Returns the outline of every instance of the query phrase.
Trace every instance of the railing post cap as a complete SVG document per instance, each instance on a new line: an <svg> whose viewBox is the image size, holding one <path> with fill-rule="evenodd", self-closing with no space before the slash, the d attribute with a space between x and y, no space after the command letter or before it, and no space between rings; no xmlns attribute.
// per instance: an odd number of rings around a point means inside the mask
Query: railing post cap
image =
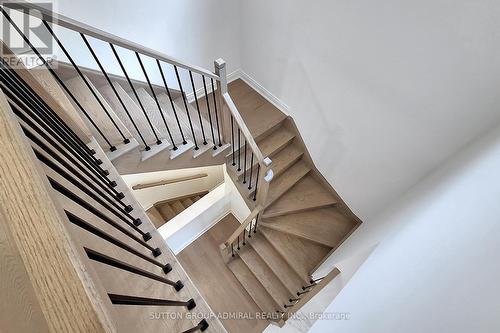
<svg viewBox="0 0 500 333"><path fill-rule="evenodd" d="M224 59L220 58L219 58L215 60L214 63L217 68L224 68L226 64L226 61Z"/></svg>
<svg viewBox="0 0 500 333"><path fill-rule="evenodd" d="M266 174L264 178L264 180L268 183L270 183L272 180L274 176L273 172L270 168Z"/></svg>

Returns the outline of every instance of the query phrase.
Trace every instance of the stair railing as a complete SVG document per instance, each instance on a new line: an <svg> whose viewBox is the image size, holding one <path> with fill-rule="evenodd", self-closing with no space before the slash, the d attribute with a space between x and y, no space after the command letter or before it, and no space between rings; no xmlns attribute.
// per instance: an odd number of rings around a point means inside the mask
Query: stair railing
<svg viewBox="0 0 500 333"><path fill-rule="evenodd" d="M0 217L9 224L0 223L2 250L0 263L9 269L2 271L0 291L8 298L19 299L19 285L26 291L19 304L11 302L14 306L5 315L13 317L8 324L11 331L36 331L46 326L52 331L116 332L123 318L115 310L116 306L134 305L140 315L149 314L149 306L185 307L187 311L197 311L195 300L182 297L183 282L168 279L167 275L173 268L168 261L166 245L149 220L140 219L147 216L128 191L126 196L119 188L126 190L126 185L98 145L85 142L75 122L65 119L63 110L25 68L13 68L1 60L0 65L0 141L2 148L0 152L0 178L2 207ZM152 280L174 289L179 294L165 299L150 298L140 294L143 290L132 285L120 289L130 294L117 294L106 287L113 283L130 279L131 273L137 281ZM113 269L113 277L93 269L94 262ZM186 332L205 331L209 325L206 320ZM26 319L20 305L25 307L29 305L33 314ZM6 46L0 43L4 52L10 52ZM154 321L149 321L152 326L158 328ZM26 326L38 326L29 330Z"/></svg>
<svg viewBox="0 0 500 333"><path fill-rule="evenodd" d="M214 97L211 101L208 94L216 89L220 80L219 76L206 69L186 63L162 53L92 27L29 2L11 2L5 2L1 8L2 14L22 38L52 75L85 117L94 131L99 134L97 138L105 150L115 151L120 144L129 144L131 139L114 120L106 106L98 97L93 87L62 41L49 24L54 24L79 34L82 40L82 49L87 50L106 79L118 101L132 124L132 128L126 129L137 134L145 151L149 151L153 145L161 145L165 140L170 142L173 150L177 150L179 145L189 144L188 135L193 142L196 150L208 145L211 137L214 151L223 146L223 139L219 133L220 129L220 111ZM44 26L68 59L80 78L84 83L109 120L108 131L102 126L84 104L67 86L60 76L43 57L29 39L10 17L4 7L22 11L26 14L41 19ZM111 82L110 75L105 69L93 48L90 38L103 42L109 45L117 63L126 79L130 89L143 115L142 120L132 117L127 107ZM132 52L137 60L137 66L147 82L147 86L155 102L162 123L153 124L151 117L152 113L147 111L129 74L133 70L126 67L122 60L125 51ZM175 105L165 74L168 64L175 73L178 87L182 95L184 107L190 127L187 131L181 124L179 117L179 106ZM201 115L200 103L196 100L195 111L189 109L185 90L186 86L192 88L194 96L198 98L197 91L203 91L206 95L206 99L210 129L204 127ZM159 86L154 87L150 79L152 73L147 71L143 61L149 57L156 65L157 69L156 73L161 79L164 90L158 91ZM161 106L157 95L159 91L168 95L173 114L168 114ZM201 77L202 87L196 87L194 75ZM138 123L147 123L146 129L139 130ZM183 73L190 78L188 82L182 82ZM201 129L201 133L196 132L194 123ZM169 116L176 119L173 123L168 121ZM156 126L163 125L160 131ZM174 138L174 133L180 134Z"/></svg>
<svg viewBox="0 0 500 333"><path fill-rule="evenodd" d="M118 47L133 53L137 59L137 63L147 82L148 86L171 142L175 151L179 145L188 144L188 136L192 139L196 150L212 141L214 151L222 147L224 143L231 143L231 154L227 163L238 175L243 177L243 182L251 193L251 198L256 207L240 227L223 245L226 252L234 245L238 248L240 239L242 244L246 237L251 237L251 229L255 234L258 217L266 205L269 184L273 177L271 166L271 159L263 155L232 99L228 90L226 64L222 58L214 61L215 73L200 67L188 64L177 59L64 16L29 2L18 1L11 3L7 2L2 5L41 19L45 27L69 60L72 66L102 109L104 117L97 117L89 111L67 86L60 76L43 57L29 39L10 17L4 8L0 7L2 14L37 56L85 117L95 132L99 134L96 138L104 150L115 151L120 144L127 145L132 141L115 122L109 111L96 94L94 88L49 24L54 24L79 34L85 49L88 50L131 122L133 128L126 128L127 131L137 132L143 147L147 152L155 144L159 145L165 140L155 128L143 104L129 75L130 69L125 68L118 51ZM131 115L90 43L89 37L109 44L117 63L121 69L145 119L134 119ZM153 87L143 61L147 57L151 58L156 64L171 106L175 123L167 123L168 116L158 101L157 90ZM166 64L172 66L182 98L183 104L188 120L190 133L186 133L179 120L178 106L174 105L171 91L164 74ZM192 87L197 115L190 112L184 88L188 86ZM200 109L201 102L206 104L210 126L210 131L204 127ZM154 139L149 141L136 124L145 120ZM112 124L107 131L100 126L97 118L108 118ZM194 74L200 76L203 86L197 90L193 77ZM182 82L180 73L182 69L189 77L189 82ZM180 140L173 139L174 126L179 130ZM201 133L195 131L193 125L196 121L201 129ZM197 91L204 93L205 101L198 95ZM112 130L116 131L113 140L110 136Z"/></svg>

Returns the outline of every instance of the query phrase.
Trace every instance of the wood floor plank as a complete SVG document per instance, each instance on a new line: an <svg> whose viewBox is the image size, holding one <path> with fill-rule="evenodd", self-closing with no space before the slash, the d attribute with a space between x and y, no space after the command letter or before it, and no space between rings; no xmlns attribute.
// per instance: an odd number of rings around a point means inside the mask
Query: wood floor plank
<svg viewBox="0 0 500 333"><path fill-rule="evenodd" d="M296 184L288 191L265 210L263 217L265 218L294 213L336 204L337 200L333 194L311 175L307 175Z"/></svg>

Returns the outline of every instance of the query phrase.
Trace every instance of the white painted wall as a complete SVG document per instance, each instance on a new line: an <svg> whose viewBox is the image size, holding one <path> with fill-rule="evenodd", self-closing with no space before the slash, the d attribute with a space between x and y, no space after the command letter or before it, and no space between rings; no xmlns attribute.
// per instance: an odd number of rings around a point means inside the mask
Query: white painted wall
<svg viewBox="0 0 500 333"><path fill-rule="evenodd" d="M365 221L395 199L473 138L493 127L500 120L498 87L500 79L500 2L490 0L467 1L434 0L412 1L383 0L339 1L255 0L241 2L242 69L288 106L319 169L360 217Z"/></svg>
<svg viewBox="0 0 500 333"><path fill-rule="evenodd" d="M54 0L54 10L62 14L108 32L164 53L188 63L212 70L214 60L221 57L227 60L228 73L240 67L239 27L239 1L223 0L187 1L171 0L153 0L142 2L127 0L89 0L85 1L63 0ZM68 46L69 51L79 64L98 69L78 35L59 30L62 39ZM109 72L121 75L121 71L115 61L108 45L91 39L93 46ZM134 54L122 49L118 51L132 77L143 80L144 78ZM144 62L148 72L154 82L161 83L156 63L144 57ZM168 65L164 69L171 87L178 88L173 71ZM189 93L189 77L181 71L184 87Z"/></svg>
<svg viewBox="0 0 500 333"><path fill-rule="evenodd" d="M131 189L133 193L136 198L146 210L158 202L205 191L210 191L220 184L224 182L224 165L212 166L161 171L144 173L123 175L122 177L127 184ZM206 173L206 177L178 182L165 185L136 190L132 190L133 185L145 184L157 182L165 180L174 180L185 177L198 175Z"/></svg>
<svg viewBox="0 0 500 333"><path fill-rule="evenodd" d="M354 236L346 242L338 252L337 260L341 260L349 252L369 246L376 238L381 242L374 251L326 311L331 312L351 312L351 319L347 321L318 321L309 332L368 332L372 333L383 332L464 332L490 333L500 331L498 282L500 278L500 267L497 262L500 251L500 172L500 126L495 131L465 150L438 170L370 224L364 224Z"/></svg>

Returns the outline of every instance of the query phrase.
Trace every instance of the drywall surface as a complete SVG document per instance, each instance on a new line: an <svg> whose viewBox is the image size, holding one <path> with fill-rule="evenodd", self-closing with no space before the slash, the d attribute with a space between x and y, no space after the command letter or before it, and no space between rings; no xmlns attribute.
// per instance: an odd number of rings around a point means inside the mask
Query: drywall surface
<svg viewBox="0 0 500 333"><path fill-rule="evenodd" d="M214 60L222 57L226 60L228 73L240 67L239 40L239 26L239 2L228 0L183 1L167 0L153 0L140 2L128 0L89 0L85 1L63 0L54 0L54 11L92 26L176 58L186 63L202 67L214 71ZM70 33L62 29L57 29L56 33L60 34L62 40L79 65L98 69L85 45L78 34ZM109 46L90 37L90 42L107 71L122 76L122 72ZM118 47L117 51L131 77L144 81L142 72L134 53ZM154 83L162 84L156 62L144 56L143 61L149 76ZM171 88L178 88L173 69L170 65L164 65L164 71ZM181 70L181 78L185 91L191 91L188 73ZM61 52L56 52L61 60L68 61ZM199 83L199 78L195 73L195 81Z"/></svg>
<svg viewBox="0 0 500 333"><path fill-rule="evenodd" d="M230 201L225 191L225 185L221 184L216 188L162 226L158 230L172 251L177 254L208 230L230 212Z"/></svg>
<svg viewBox="0 0 500 333"><path fill-rule="evenodd" d="M213 166L181 169L144 173L123 175L122 177L130 188L136 198L144 208L146 210L158 202L201 192L210 191L220 184L224 182L224 176L223 165L219 166ZM200 178L188 180L142 189L132 190L132 187L139 184L146 184L166 180L174 180L197 175L207 175Z"/></svg>
<svg viewBox="0 0 500 333"><path fill-rule="evenodd" d="M500 273L498 258L500 251L500 173L500 127L485 137L471 145L427 178L372 223L363 224L354 235L343 244L335 254L329 264L334 266L354 252L379 243L371 255L326 310L331 313L340 312L350 312L350 320L318 320L309 332L368 332L372 333L401 332L464 332L490 333L500 331L498 284Z"/></svg>
<svg viewBox="0 0 500 333"><path fill-rule="evenodd" d="M241 1L242 70L288 106L319 169L362 220L371 218L471 140L490 129L500 121L498 86L500 82L500 2L489 0L469 1L429 0L408 2L392 0L372 1L313 1L281 0L273 1Z"/></svg>

